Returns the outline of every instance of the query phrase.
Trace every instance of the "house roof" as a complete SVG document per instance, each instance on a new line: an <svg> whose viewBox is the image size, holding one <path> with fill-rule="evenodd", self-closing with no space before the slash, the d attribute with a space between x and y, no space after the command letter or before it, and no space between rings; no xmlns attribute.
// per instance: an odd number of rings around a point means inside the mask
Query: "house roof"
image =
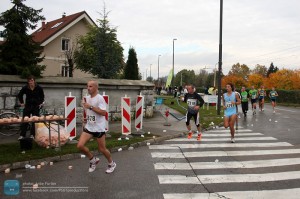
<svg viewBox="0 0 300 199"><path fill-rule="evenodd" d="M85 11L83 11L71 15L65 16L64 14L61 18L48 22L42 22L42 26L32 34L33 38L34 41L41 44L41 46L44 46L50 42L54 39L59 35L71 27L76 23L82 19L84 19L89 23L92 25L96 25L95 23Z"/></svg>

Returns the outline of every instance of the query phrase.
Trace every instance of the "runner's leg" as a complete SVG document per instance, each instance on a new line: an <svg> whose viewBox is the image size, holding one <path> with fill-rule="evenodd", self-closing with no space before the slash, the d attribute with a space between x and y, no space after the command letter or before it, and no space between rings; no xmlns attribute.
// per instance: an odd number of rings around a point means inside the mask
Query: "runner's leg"
<svg viewBox="0 0 300 199"><path fill-rule="evenodd" d="M107 148L106 147L106 143L105 139L106 137L104 134L101 138L97 138L98 147L98 151L102 153L106 158L108 162L108 163L112 163L112 159L111 154Z"/></svg>
<svg viewBox="0 0 300 199"><path fill-rule="evenodd" d="M92 137L92 135L85 132L82 132L82 133L79 140L77 144L77 148L82 152L90 159L94 158L93 157L93 155L85 145Z"/></svg>

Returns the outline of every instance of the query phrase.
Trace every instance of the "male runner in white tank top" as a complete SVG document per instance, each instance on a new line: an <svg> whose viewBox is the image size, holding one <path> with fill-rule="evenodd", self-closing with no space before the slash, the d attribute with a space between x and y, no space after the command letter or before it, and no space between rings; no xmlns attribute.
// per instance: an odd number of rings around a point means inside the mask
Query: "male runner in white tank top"
<svg viewBox="0 0 300 199"><path fill-rule="evenodd" d="M113 161L110 153L106 147L105 138L105 123L106 107L104 98L98 93L98 82L94 81L89 81L87 85L88 92L90 95L86 97L86 102L82 100L82 107L86 110L87 116L87 122L78 142L77 147L81 151L90 159L90 163L89 172L93 172L96 168L96 166L99 162L99 158L93 156L93 155L85 145L89 140L93 137L97 139L98 147L99 152L103 153L109 164L107 170L106 168L106 173L112 173L116 167L116 163Z"/></svg>

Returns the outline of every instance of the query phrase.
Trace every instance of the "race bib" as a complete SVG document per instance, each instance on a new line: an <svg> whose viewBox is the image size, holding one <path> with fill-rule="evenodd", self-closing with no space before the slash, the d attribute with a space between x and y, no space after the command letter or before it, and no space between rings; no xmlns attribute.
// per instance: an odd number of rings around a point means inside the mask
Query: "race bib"
<svg viewBox="0 0 300 199"><path fill-rule="evenodd" d="M256 99L256 94L252 94L252 99Z"/></svg>
<svg viewBox="0 0 300 199"><path fill-rule="evenodd" d="M231 103L233 102L226 102L225 104L227 108L235 107L233 106L235 105Z"/></svg>
<svg viewBox="0 0 300 199"><path fill-rule="evenodd" d="M96 123L96 116L94 115L88 115L87 118L87 122L92 123Z"/></svg>
<svg viewBox="0 0 300 199"><path fill-rule="evenodd" d="M197 100L195 99L188 99L187 102L187 104L189 107L193 107L197 105Z"/></svg>
<svg viewBox="0 0 300 199"><path fill-rule="evenodd" d="M275 93L271 93L271 96L274 97L275 97Z"/></svg>

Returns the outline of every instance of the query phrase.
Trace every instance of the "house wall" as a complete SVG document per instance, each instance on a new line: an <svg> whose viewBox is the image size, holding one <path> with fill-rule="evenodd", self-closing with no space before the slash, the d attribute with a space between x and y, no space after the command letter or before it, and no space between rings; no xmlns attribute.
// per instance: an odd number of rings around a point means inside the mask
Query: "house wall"
<svg viewBox="0 0 300 199"><path fill-rule="evenodd" d="M64 53L61 49L61 42L62 38L69 38L70 40L70 45L75 40L77 36L81 35L85 35L89 30L88 28L88 24L85 19L80 20L80 21L70 28L65 32L52 41L44 47L44 53L45 57L44 62L40 63L46 65L46 68L44 72L43 71L43 76L61 76L61 69L62 65L65 65L66 61L66 59ZM85 73L77 69L75 69L73 75L75 77L80 77L78 78L87 77L92 77L92 75L87 73Z"/></svg>

